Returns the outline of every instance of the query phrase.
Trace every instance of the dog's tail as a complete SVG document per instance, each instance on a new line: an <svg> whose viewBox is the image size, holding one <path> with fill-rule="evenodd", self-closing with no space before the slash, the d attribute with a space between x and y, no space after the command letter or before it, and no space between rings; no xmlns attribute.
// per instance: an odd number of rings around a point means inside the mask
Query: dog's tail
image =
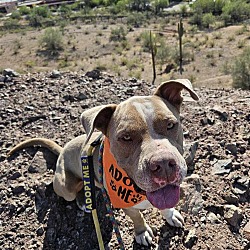
<svg viewBox="0 0 250 250"><path fill-rule="evenodd" d="M59 155L62 151L64 149L55 142L51 140L44 138L32 138L34 139L29 139L24 141L20 143L10 150L10 152L6 155L9 157L13 155L16 152L27 147L36 146L41 146L46 148L53 152L54 154Z"/></svg>

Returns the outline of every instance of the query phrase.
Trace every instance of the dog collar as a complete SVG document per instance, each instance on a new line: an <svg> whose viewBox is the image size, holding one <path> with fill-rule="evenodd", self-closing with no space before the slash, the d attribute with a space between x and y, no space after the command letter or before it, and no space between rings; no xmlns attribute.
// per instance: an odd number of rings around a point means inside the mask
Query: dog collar
<svg viewBox="0 0 250 250"><path fill-rule="evenodd" d="M103 161L103 170L105 177L106 183L106 187L113 207L118 208L126 208L131 207L138 204L147 198L146 196L136 192L134 186L133 181L121 167L119 167L113 155L110 150L110 143L107 137L104 138Z"/></svg>

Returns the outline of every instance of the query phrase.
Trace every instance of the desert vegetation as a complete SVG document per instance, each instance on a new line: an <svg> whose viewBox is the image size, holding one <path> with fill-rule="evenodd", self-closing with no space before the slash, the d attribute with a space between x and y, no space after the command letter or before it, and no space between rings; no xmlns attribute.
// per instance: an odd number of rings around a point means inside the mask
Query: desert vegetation
<svg viewBox="0 0 250 250"><path fill-rule="evenodd" d="M177 28L180 18L183 18L184 30L182 39L183 57L183 76L188 77L198 84L202 84L204 79L208 79L212 76L220 78L219 84L223 87L230 86L249 88L249 80L241 85L239 79L247 80L244 72L249 69L239 61L245 61L245 51L249 51L249 38L250 30L248 20L250 16L250 2L245 0L198 0L189 6L186 1L178 1L182 2L179 8L172 10L168 8L172 1L162 0L157 1L143 0L138 1L128 0L89 0L83 5L80 1L70 5L62 5L58 7L38 6L31 8L23 6L14 11L8 18L4 17L0 20L0 53L2 58L8 58L8 65L0 64L0 68L10 67L21 73L25 72L46 71L52 68L63 70L89 70L97 68L122 76L142 78L148 81L152 81L152 67L150 47L150 31L152 32L155 46L155 57L158 82L173 77L177 77L180 73L179 64L180 60L179 41ZM242 78L239 78L239 74L243 74Z"/></svg>

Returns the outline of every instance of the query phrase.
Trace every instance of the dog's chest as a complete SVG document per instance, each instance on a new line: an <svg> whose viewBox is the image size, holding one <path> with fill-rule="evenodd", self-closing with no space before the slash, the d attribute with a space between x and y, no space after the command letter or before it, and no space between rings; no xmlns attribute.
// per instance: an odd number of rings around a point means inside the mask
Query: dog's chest
<svg viewBox="0 0 250 250"><path fill-rule="evenodd" d="M123 169L119 167L110 150L109 146L109 142L106 137L104 141L103 160L103 170L106 183L106 188L108 192L112 205L116 208L125 208L132 207L140 203L146 199L147 197L135 191L133 183L131 179Z"/></svg>

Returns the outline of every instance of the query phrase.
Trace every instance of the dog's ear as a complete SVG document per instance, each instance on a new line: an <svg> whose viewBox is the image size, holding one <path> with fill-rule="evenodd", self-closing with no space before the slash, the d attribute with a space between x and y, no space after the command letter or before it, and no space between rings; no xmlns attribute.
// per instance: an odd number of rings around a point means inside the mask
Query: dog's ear
<svg viewBox="0 0 250 250"><path fill-rule="evenodd" d="M115 110L117 105L113 104L109 104L111 105L103 105L92 108L87 110L82 113L80 119L84 129L87 135L87 141L88 141L93 132L95 128L100 131L104 134L106 134L108 125L112 115L113 114Z"/></svg>
<svg viewBox="0 0 250 250"><path fill-rule="evenodd" d="M178 79L176 80L170 80L162 83L156 90L154 94L167 100L179 109L180 107L181 102L182 104L183 99L181 95L181 91L184 89L186 89L190 94L193 99L197 101L199 98L195 91L193 89L191 82L187 79Z"/></svg>

